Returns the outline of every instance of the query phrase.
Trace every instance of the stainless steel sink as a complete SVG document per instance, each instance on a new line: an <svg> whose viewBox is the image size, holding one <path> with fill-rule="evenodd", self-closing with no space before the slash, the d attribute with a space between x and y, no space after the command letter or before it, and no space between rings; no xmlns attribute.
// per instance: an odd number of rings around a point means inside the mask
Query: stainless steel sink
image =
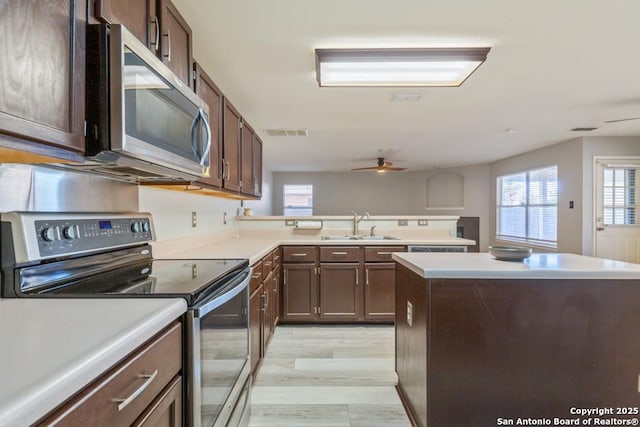
<svg viewBox="0 0 640 427"><path fill-rule="evenodd" d="M375 240L399 240L399 238L392 236L380 236L358 235L346 235L344 236L321 236L321 240L362 240L366 241Z"/></svg>

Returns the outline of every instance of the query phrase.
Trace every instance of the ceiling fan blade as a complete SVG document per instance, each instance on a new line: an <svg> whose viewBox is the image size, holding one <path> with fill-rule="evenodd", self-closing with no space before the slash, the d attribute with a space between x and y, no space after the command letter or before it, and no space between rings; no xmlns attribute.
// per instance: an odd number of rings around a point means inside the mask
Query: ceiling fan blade
<svg viewBox="0 0 640 427"><path fill-rule="evenodd" d="M355 168L351 169L352 171L365 170L376 170L380 168L377 166L373 166L375 167L371 167Z"/></svg>
<svg viewBox="0 0 640 427"><path fill-rule="evenodd" d="M622 122L626 121L639 120L640 118L640 117L634 117L630 118L626 118L622 119L610 120L604 121L604 123L611 123Z"/></svg>
<svg viewBox="0 0 640 427"><path fill-rule="evenodd" d="M408 168L392 167L384 167L380 169L384 170L399 171L405 170Z"/></svg>

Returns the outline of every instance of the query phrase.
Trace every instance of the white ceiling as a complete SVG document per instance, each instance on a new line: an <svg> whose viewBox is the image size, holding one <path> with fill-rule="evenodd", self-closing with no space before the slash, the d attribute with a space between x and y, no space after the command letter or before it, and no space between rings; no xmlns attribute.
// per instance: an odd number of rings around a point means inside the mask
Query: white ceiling
<svg viewBox="0 0 640 427"><path fill-rule="evenodd" d="M173 0L194 30L194 55L263 139L265 167L274 171L345 171L356 167L373 166L379 150L390 151L386 158L397 166L417 170L484 163L581 136L619 136L640 135L640 120L604 125L605 120L640 116L640 0L320 0ZM315 79L314 47L426 47L451 45L492 47L487 60L460 88L320 88ZM265 130L273 128L307 128L308 137L269 137ZM419 93L422 97L418 102L390 102L393 94ZM569 132L573 127L600 127L594 132Z"/></svg>

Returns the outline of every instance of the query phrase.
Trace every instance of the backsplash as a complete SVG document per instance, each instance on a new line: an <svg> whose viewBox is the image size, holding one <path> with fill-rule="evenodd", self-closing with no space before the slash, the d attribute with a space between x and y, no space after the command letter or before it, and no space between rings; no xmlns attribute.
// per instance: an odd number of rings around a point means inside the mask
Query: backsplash
<svg viewBox="0 0 640 427"><path fill-rule="evenodd" d="M83 212L129 212L138 210L138 196L137 185L125 183L90 174L74 172L49 167L24 164L0 164L0 212L16 211Z"/></svg>

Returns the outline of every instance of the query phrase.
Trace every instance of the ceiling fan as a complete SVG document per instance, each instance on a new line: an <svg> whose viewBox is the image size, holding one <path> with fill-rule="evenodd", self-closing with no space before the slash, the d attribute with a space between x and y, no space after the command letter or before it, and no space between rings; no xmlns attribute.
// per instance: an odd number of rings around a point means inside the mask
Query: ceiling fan
<svg viewBox="0 0 640 427"><path fill-rule="evenodd" d="M391 171L399 171L406 170L406 168L392 167L392 163L387 161L382 157L377 157L377 166L359 168L351 169L352 171L367 170L375 170L382 173L388 170Z"/></svg>

